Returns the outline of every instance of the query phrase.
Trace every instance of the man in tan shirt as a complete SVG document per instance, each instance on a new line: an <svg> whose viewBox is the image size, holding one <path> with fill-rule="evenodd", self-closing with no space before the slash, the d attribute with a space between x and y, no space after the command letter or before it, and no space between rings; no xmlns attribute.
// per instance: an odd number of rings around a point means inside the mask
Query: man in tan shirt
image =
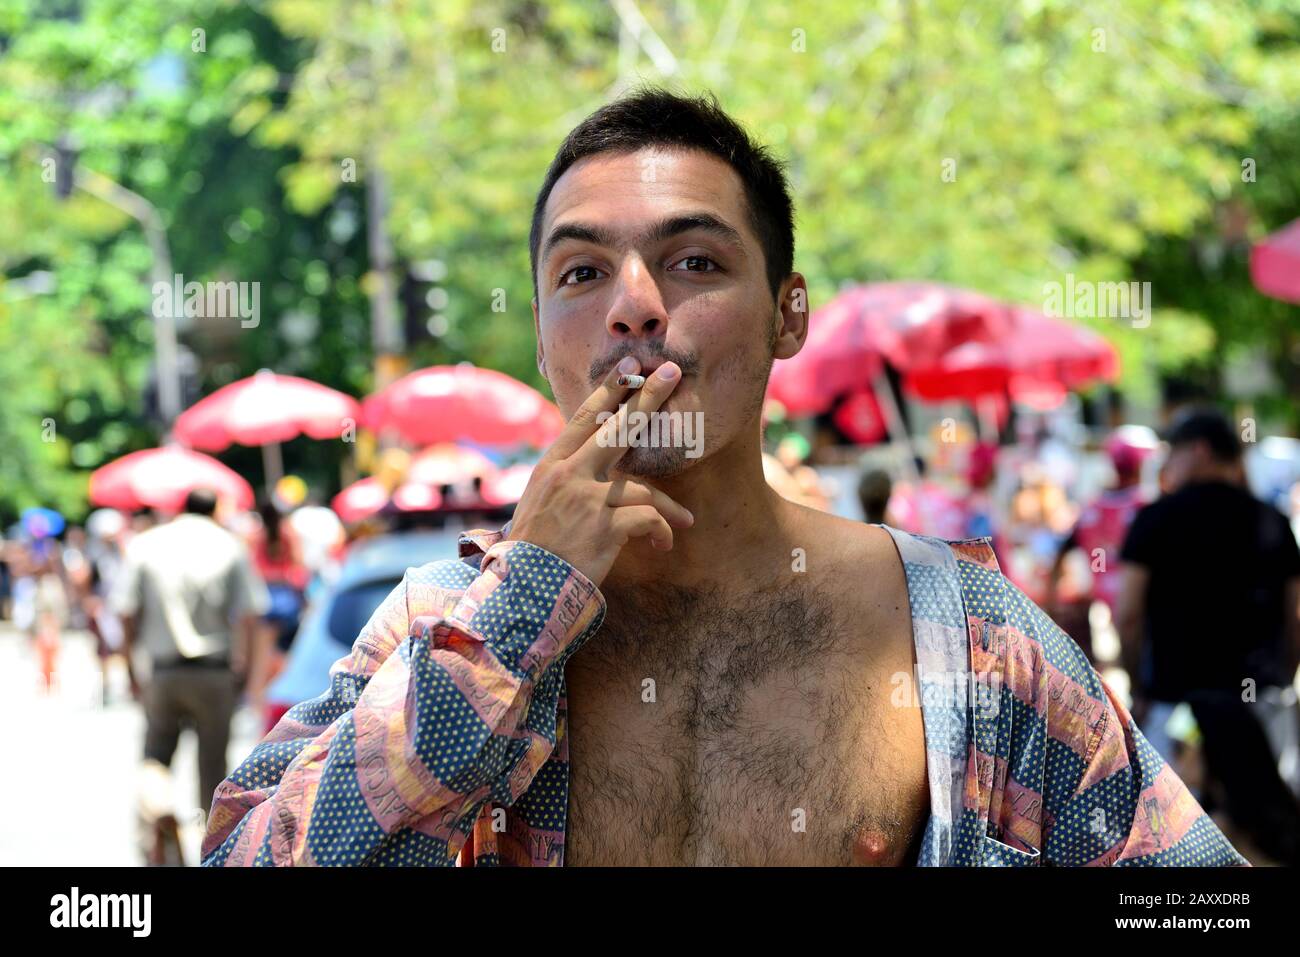
<svg viewBox="0 0 1300 957"><path fill-rule="evenodd" d="M182 725L191 724L198 735L200 804L206 809L209 798L226 773L226 756L230 727L248 657L239 644L252 648L253 625L269 604L266 587L254 570L243 542L213 520L217 497L209 490L197 489L189 493L183 514L142 534L128 545L123 571L114 590L113 606L123 620L128 650L139 644L151 666L144 694L146 725L144 757L170 767Z"/></svg>

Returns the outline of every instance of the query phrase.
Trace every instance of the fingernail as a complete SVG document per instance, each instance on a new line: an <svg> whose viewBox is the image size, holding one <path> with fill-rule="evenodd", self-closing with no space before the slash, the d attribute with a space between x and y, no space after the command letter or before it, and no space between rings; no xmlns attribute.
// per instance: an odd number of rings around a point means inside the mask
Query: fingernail
<svg viewBox="0 0 1300 957"><path fill-rule="evenodd" d="M665 380L671 380L677 377L679 370L675 365L663 364L658 370L658 375Z"/></svg>
<svg viewBox="0 0 1300 957"><path fill-rule="evenodd" d="M631 356L626 356L618 363L618 370L623 373L632 373L636 371L639 366L638 360Z"/></svg>

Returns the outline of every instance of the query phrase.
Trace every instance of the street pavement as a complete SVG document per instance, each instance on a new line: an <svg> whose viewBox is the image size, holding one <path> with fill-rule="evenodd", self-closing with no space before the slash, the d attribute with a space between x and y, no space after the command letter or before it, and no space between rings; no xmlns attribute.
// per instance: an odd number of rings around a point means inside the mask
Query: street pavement
<svg viewBox="0 0 1300 957"><path fill-rule="evenodd" d="M68 630L63 636L53 694L45 694L29 640L8 622L0 620L0 719L3 735L5 782L0 791L0 866L142 866L136 814L144 728L142 708L130 698L125 670L118 659L109 679L110 704L102 703L100 672L92 635ZM174 794L186 864L197 865L209 795L200 804L197 779L197 743L192 731L184 731L172 764ZM234 717L227 767L235 767L260 738L257 719L243 706Z"/></svg>

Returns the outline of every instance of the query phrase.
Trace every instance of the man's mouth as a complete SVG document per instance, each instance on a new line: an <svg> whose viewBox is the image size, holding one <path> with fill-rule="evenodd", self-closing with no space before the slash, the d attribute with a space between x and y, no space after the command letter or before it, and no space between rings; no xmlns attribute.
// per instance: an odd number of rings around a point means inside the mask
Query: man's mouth
<svg viewBox="0 0 1300 957"><path fill-rule="evenodd" d="M648 378L661 366L672 360L660 359L642 362L638 374ZM683 378L688 374L679 362L678 367Z"/></svg>

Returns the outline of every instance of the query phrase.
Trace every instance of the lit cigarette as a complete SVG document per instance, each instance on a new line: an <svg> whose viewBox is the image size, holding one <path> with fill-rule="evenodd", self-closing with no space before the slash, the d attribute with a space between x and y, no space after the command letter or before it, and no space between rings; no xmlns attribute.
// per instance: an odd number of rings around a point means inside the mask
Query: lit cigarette
<svg viewBox="0 0 1300 957"><path fill-rule="evenodd" d="M617 384L632 389L637 389L642 387L646 381L644 376L633 374L625 374L618 377Z"/></svg>

